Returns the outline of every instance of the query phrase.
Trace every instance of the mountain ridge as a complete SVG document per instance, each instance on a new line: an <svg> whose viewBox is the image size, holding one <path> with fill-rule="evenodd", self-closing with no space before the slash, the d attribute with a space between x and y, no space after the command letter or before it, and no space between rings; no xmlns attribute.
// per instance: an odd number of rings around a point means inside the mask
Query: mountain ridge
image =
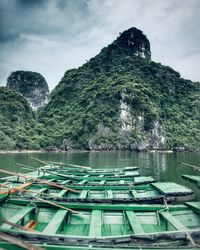
<svg viewBox="0 0 200 250"><path fill-rule="evenodd" d="M102 49L99 54L77 69L68 70L54 90L52 91L50 101L42 113L40 120L46 129L57 135L49 143L53 142L57 145L65 142L68 147L85 148L93 150L132 149L138 150L155 149L164 149L173 148L179 146L199 147L200 140L200 136L198 124L199 120L199 113L195 105L199 106L199 83L194 83L189 80L185 80L181 78L179 73L175 71L171 68L151 61L150 43L146 37L142 32L133 28L122 33L113 43ZM134 47L134 40L131 40L133 47L128 42L130 36L140 42ZM134 31L141 36L140 39L130 33ZM193 96L196 96L196 104L194 104ZM186 130L188 125L189 131Z"/></svg>

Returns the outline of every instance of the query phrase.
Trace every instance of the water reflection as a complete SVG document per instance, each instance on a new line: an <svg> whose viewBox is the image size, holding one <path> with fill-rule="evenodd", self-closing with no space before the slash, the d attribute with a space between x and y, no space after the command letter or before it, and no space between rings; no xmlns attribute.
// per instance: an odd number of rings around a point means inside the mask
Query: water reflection
<svg viewBox="0 0 200 250"><path fill-rule="evenodd" d="M152 153L142 152L141 153L125 151L120 151L116 152L77 152L55 153L18 153L0 154L0 168L9 170L11 171L25 173L30 171L16 165L16 163L20 163L28 165L37 168L43 164L32 159L31 156L33 156L42 160L63 162L81 165L86 166L90 166L94 168L118 168L130 166L139 166L141 176L142 175L151 175L159 181L172 181L192 187L200 199L200 194L199 189L192 184L187 182L181 178L181 175L186 174L200 174L200 173L196 173L193 169L179 164L180 161L190 163L188 164L200 165L200 154L195 153L185 154L181 153L177 154L169 153L160 153L156 152Z"/></svg>

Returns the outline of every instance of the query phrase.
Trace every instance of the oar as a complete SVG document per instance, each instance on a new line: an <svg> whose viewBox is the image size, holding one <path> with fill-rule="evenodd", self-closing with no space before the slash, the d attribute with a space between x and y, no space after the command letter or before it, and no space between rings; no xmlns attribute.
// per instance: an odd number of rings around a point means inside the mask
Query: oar
<svg viewBox="0 0 200 250"><path fill-rule="evenodd" d="M27 165L19 163L14 163L17 165L21 166L30 170L34 170L34 171L39 169L37 168L32 168L32 166Z"/></svg>
<svg viewBox="0 0 200 250"><path fill-rule="evenodd" d="M56 164L63 165L67 166L65 165L70 166L77 168L90 169L92 168L88 166L84 166L67 163L59 162L46 161L47 163L51 163Z"/></svg>
<svg viewBox="0 0 200 250"><path fill-rule="evenodd" d="M13 189L11 186L11 188L8 186L4 184L0 184L0 186L5 187L3 188L7 188L11 190L17 191L21 192L20 191L31 193L38 194L36 195L50 196L54 198L62 198L60 197L55 195L42 193L32 190L22 189L17 189L17 187L13 187Z"/></svg>
<svg viewBox="0 0 200 250"><path fill-rule="evenodd" d="M72 166L73 167L78 168L91 169L91 167L87 166L75 165L77 164L71 164L67 163L68 166Z"/></svg>
<svg viewBox="0 0 200 250"><path fill-rule="evenodd" d="M47 162L45 161L43 161L39 159L34 157L29 157L37 161L42 163L47 164Z"/></svg>
<svg viewBox="0 0 200 250"><path fill-rule="evenodd" d="M56 204L56 203L45 200L44 199L33 196L32 197L32 198L39 200L43 202L45 202L52 205L63 209L69 211L79 214L80 213L76 211L60 205ZM37 192L37 191L22 189L20 191L31 193L42 194ZM8 188L10 187L4 184L1 185ZM61 197L55 196L56 198L60 198ZM10 188L15 190L17 188Z"/></svg>
<svg viewBox="0 0 200 250"><path fill-rule="evenodd" d="M43 250L45 249L37 246L35 246L27 242L20 240L17 238L6 233L2 233L1 231L0 236L1 239L11 243L18 246L28 250Z"/></svg>
<svg viewBox="0 0 200 250"><path fill-rule="evenodd" d="M37 182L51 186L57 187L62 189L71 191L72 192L79 193L79 191L69 188L66 187L58 184L52 183L54 182L49 182L43 181L39 179L25 175L24 175L17 173L8 171L1 169L0 168L0 172L3 173L14 176L18 176L26 179L37 181Z"/></svg>
<svg viewBox="0 0 200 250"><path fill-rule="evenodd" d="M2 218L0 218L0 222L7 224L22 230L26 231L37 232L36 230L23 226L21 226L17 224L13 223Z"/></svg>
<svg viewBox="0 0 200 250"><path fill-rule="evenodd" d="M179 164L185 165L191 167L195 170L200 171L200 166L196 166L191 164L185 163L180 161Z"/></svg>
<svg viewBox="0 0 200 250"><path fill-rule="evenodd" d="M81 213L74 210L68 208L60 205L56 203L42 199L43 198L33 197L35 199L39 201L44 202L53 206L58 207L65 210L78 214L79 214Z"/></svg>

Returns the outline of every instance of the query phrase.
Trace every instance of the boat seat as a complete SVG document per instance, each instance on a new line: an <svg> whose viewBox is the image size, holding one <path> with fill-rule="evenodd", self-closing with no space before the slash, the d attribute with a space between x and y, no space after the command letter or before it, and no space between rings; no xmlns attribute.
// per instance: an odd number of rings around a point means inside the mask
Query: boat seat
<svg viewBox="0 0 200 250"><path fill-rule="evenodd" d="M133 190L130 191L134 198L140 198L141 196L137 191L133 189Z"/></svg>
<svg viewBox="0 0 200 250"><path fill-rule="evenodd" d="M13 216L7 221L9 221L15 224L16 224L21 220L32 211L36 208L35 207L29 206L27 207L25 207L19 211ZM7 230L12 228L14 226L10 225L9 225L5 223L0 227L1 229L5 229Z"/></svg>
<svg viewBox="0 0 200 250"><path fill-rule="evenodd" d="M100 186L101 185L105 184L106 181L105 180L101 180L100 182Z"/></svg>
<svg viewBox="0 0 200 250"><path fill-rule="evenodd" d="M113 198L113 194L112 190L107 190L107 195L108 199L112 199Z"/></svg>
<svg viewBox="0 0 200 250"><path fill-rule="evenodd" d="M164 212L159 212L160 215L169 223L177 230L188 230L188 228L183 224L182 223L182 222L177 219L172 215L168 212L162 211Z"/></svg>
<svg viewBox="0 0 200 250"><path fill-rule="evenodd" d="M200 215L200 202L186 202L186 205L189 206L190 210L191 209L196 213Z"/></svg>
<svg viewBox="0 0 200 250"><path fill-rule="evenodd" d="M93 210L91 214L91 218L89 232L89 237L93 238L100 237L101 237L102 220L102 211L100 210Z"/></svg>
<svg viewBox="0 0 200 250"><path fill-rule="evenodd" d="M43 233L48 234L56 234L60 227L68 212L68 211L61 209L59 209L55 214L52 219L43 231Z"/></svg>
<svg viewBox="0 0 200 250"><path fill-rule="evenodd" d="M41 194L48 190L48 188L40 188L42 189L34 190L35 191L38 193L31 193L31 196L36 197ZM31 191L31 190L30 189L30 191Z"/></svg>
<svg viewBox="0 0 200 250"><path fill-rule="evenodd" d="M65 189L62 190L56 194L56 196L61 197L62 197L69 191L67 190L63 190Z"/></svg>
<svg viewBox="0 0 200 250"><path fill-rule="evenodd" d="M82 192L80 194L79 198L83 199L87 197L88 191L89 190L82 190Z"/></svg>
<svg viewBox="0 0 200 250"><path fill-rule="evenodd" d="M131 227L135 235L136 234L143 234L145 233L143 228L142 228L141 224L133 211L125 211L125 213L127 217Z"/></svg>
<svg viewBox="0 0 200 250"><path fill-rule="evenodd" d="M83 180L77 183L81 185L82 185L86 183L87 181L88 180Z"/></svg>

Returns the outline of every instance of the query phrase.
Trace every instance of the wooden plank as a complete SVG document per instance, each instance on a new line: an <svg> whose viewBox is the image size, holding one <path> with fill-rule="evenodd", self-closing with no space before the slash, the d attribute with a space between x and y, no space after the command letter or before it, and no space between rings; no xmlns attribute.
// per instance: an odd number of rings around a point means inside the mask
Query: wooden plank
<svg viewBox="0 0 200 250"><path fill-rule="evenodd" d="M107 190L107 195L108 199L112 199L113 198L113 194L112 190Z"/></svg>
<svg viewBox="0 0 200 250"><path fill-rule="evenodd" d="M129 222L132 229L135 234L143 234L145 233L143 228L142 228L141 224L133 211L125 211L125 213L127 217Z"/></svg>
<svg viewBox="0 0 200 250"><path fill-rule="evenodd" d="M124 180L120 180L119 183L120 185L121 183L121 185L125 183L125 181Z"/></svg>
<svg viewBox="0 0 200 250"><path fill-rule="evenodd" d="M7 221L9 221L15 224L16 224L21 220L32 211L36 208L34 207L28 206L30 207L25 207L19 211L13 216ZM1 229L5 229L7 230L12 228L12 225L10 225L5 223L0 227Z"/></svg>
<svg viewBox="0 0 200 250"><path fill-rule="evenodd" d="M98 176L101 178L104 177L104 174L102 174Z"/></svg>
<svg viewBox="0 0 200 250"><path fill-rule="evenodd" d="M69 190L61 190L59 193L55 194L55 195L59 197L63 197L68 191Z"/></svg>
<svg viewBox="0 0 200 250"><path fill-rule="evenodd" d="M56 213L52 219L43 231L43 233L50 234L56 234L60 227L68 212L68 211L60 209L56 212Z"/></svg>
<svg viewBox="0 0 200 250"><path fill-rule="evenodd" d="M101 237L102 220L102 211L100 210L93 210L91 214L91 218L89 232L89 237L95 238L97 237Z"/></svg>
<svg viewBox="0 0 200 250"><path fill-rule="evenodd" d="M32 193L31 196L36 197L43 193L43 192L47 191L48 188L43 188L36 190L32 190L38 192L36 193ZM31 189L30 190L31 192Z"/></svg>
<svg viewBox="0 0 200 250"><path fill-rule="evenodd" d="M198 214L200 215L200 202L186 202L186 205L190 207L188 208L190 208Z"/></svg>
<svg viewBox="0 0 200 250"><path fill-rule="evenodd" d="M100 182L100 186L101 185L105 184L106 181L105 180L101 180Z"/></svg>
<svg viewBox="0 0 200 250"><path fill-rule="evenodd" d="M137 176L139 177L134 177L134 182L137 183L142 183L140 182L144 183L148 183L153 182L156 180L150 176Z"/></svg>
<svg viewBox="0 0 200 250"><path fill-rule="evenodd" d="M84 185L83 184L87 183L87 180L83 180L77 183L80 185Z"/></svg>
<svg viewBox="0 0 200 250"><path fill-rule="evenodd" d="M160 215L169 223L177 230L188 230L188 228L183 224L182 223L182 222L177 219L172 215L168 212L162 211L164 212L159 212Z"/></svg>
<svg viewBox="0 0 200 250"><path fill-rule="evenodd" d="M87 197L88 191L89 190L83 190L80 194L79 198L83 199Z"/></svg>
<svg viewBox="0 0 200 250"><path fill-rule="evenodd" d="M137 191L133 189L133 190L130 191L134 198L138 198L141 197L139 193L137 193Z"/></svg>
<svg viewBox="0 0 200 250"><path fill-rule="evenodd" d="M192 193L192 190L182 185L176 184L178 183L170 182L158 182L150 184L157 190L163 194L167 195L168 194L185 193L183 194L188 193Z"/></svg>
<svg viewBox="0 0 200 250"><path fill-rule="evenodd" d="M87 178L91 176L89 175L84 175L84 176L80 178Z"/></svg>

